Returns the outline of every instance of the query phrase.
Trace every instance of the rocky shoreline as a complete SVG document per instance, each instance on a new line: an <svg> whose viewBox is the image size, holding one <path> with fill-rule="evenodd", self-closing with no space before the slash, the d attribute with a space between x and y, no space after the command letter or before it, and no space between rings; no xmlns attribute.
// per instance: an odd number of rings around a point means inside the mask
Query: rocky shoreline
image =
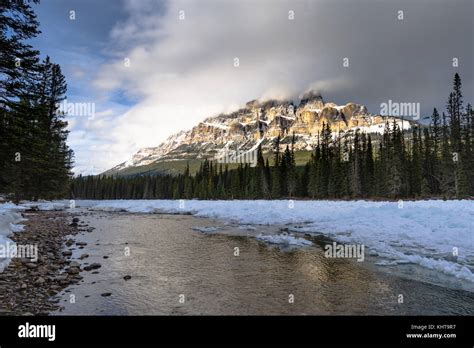
<svg viewBox="0 0 474 348"><path fill-rule="evenodd" d="M78 283L82 278L80 264L76 261L71 260L72 250L84 248L85 243L76 242L70 237L82 232L91 232L93 228L87 226L71 213L62 211L39 211L33 208L21 213L28 220L21 223L25 226L24 231L15 233L10 238L18 245L37 245L37 261L26 258L13 258L8 266L0 276L0 315L47 315L51 312L60 309L59 300L53 297L70 285ZM80 259L88 258L88 254L83 254Z"/></svg>

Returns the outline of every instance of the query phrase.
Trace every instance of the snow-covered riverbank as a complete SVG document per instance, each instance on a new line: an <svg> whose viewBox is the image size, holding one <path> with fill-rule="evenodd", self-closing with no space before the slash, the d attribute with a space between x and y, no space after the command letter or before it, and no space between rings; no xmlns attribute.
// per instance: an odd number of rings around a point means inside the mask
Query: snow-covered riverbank
<svg viewBox="0 0 474 348"><path fill-rule="evenodd" d="M10 258L2 256L9 256L7 255L3 255L7 248L7 244L14 245L14 242L7 238L14 232L19 232L23 230L23 225L19 224L23 219L18 211L22 210L23 208L10 203L0 204L0 274L10 262Z"/></svg>
<svg viewBox="0 0 474 348"><path fill-rule="evenodd" d="M364 244L370 252L379 256L381 265L412 263L469 281L474 282L474 201L413 201L391 202L353 201L265 201L261 200L223 201L175 200L112 200L108 201L76 200L75 207L106 211L125 211L135 213L189 213L197 216L224 219L247 225L256 225L287 224L290 232L296 233L323 234L339 242ZM34 204L45 210L69 208L69 201Z"/></svg>

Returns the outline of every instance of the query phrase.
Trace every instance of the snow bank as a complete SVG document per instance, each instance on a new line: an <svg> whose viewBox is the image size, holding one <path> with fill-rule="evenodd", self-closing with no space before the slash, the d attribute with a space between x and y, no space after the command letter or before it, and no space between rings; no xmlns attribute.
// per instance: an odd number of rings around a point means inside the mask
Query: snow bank
<svg viewBox="0 0 474 348"><path fill-rule="evenodd" d="M474 201L441 201L437 200L423 201L385 202L355 201L293 201L291 205L287 200L274 201L251 200L233 201L164 200L112 200L106 201L79 200L75 202L77 207L85 207L95 210L122 211L148 213L190 213L196 216L231 220L246 225L292 224L291 232L312 233L322 233L339 242L364 244L370 252L376 251L381 258L394 261L416 263L422 266L474 282L474 276L471 269L474 262ZM458 259L450 260L453 255L453 250L457 250ZM69 200L55 204L69 205ZM42 204L37 204L41 210Z"/></svg>
<svg viewBox="0 0 474 348"><path fill-rule="evenodd" d="M313 244L312 242L303 238L294 237L294 236L286 233L282 233L282 234L273 235L269 235L257 234L256 239L264 242L272 244L287 245L301 246L301 247L305 246L309 246Z"/></svg>
<svg viewBox="0 0 474 348"><path fill-rule="evenodd" d="M28 202L21 202L21 204L22 208L26 209L35 207L41 210L46 211L61 211L66 209L70 207L70 201L66 201L62 201L52 202L48 201Z"/></svg>
<svg viewBox="0 0 474 348"><path fill-rule="evenodd" d="M18 211L24 209L24 207L19 206L9 203L0 204L0 248L5 249L8 244L14 245L14 242L8 238L13 232L19 232L23 230L24 226L17 223L27 220L23 219ZM6 258L0 257L0 274L7 267L10 261L10 258Z"/></svg>

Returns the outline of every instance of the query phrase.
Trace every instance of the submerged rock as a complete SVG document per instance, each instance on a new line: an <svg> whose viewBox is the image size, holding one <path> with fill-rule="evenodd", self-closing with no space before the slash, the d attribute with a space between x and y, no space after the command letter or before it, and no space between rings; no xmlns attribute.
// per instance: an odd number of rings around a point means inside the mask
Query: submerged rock
<svg viewBox="0 0 474 348"><path fill-rule="evenodd" d="M97 263L93 263L85 267L84 268L85 271L89 271L97 269L101 267L101 264Z"/></svg>

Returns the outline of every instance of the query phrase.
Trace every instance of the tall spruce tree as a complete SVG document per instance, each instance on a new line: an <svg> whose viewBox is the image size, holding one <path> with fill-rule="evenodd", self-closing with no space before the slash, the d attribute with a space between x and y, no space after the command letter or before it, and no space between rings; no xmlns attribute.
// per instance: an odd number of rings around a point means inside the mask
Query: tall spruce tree
<svg viewBox="0 0 474 348"><path fill-rule="evenodd" d="M279 134L275 141L274 148L274 157L272 175L271 173L272 179L272 184L271 186L272 198L277 198L281 197L282 191L282 185L281 187L282 181L281 167L280 148L280 136Z"/></svg>

